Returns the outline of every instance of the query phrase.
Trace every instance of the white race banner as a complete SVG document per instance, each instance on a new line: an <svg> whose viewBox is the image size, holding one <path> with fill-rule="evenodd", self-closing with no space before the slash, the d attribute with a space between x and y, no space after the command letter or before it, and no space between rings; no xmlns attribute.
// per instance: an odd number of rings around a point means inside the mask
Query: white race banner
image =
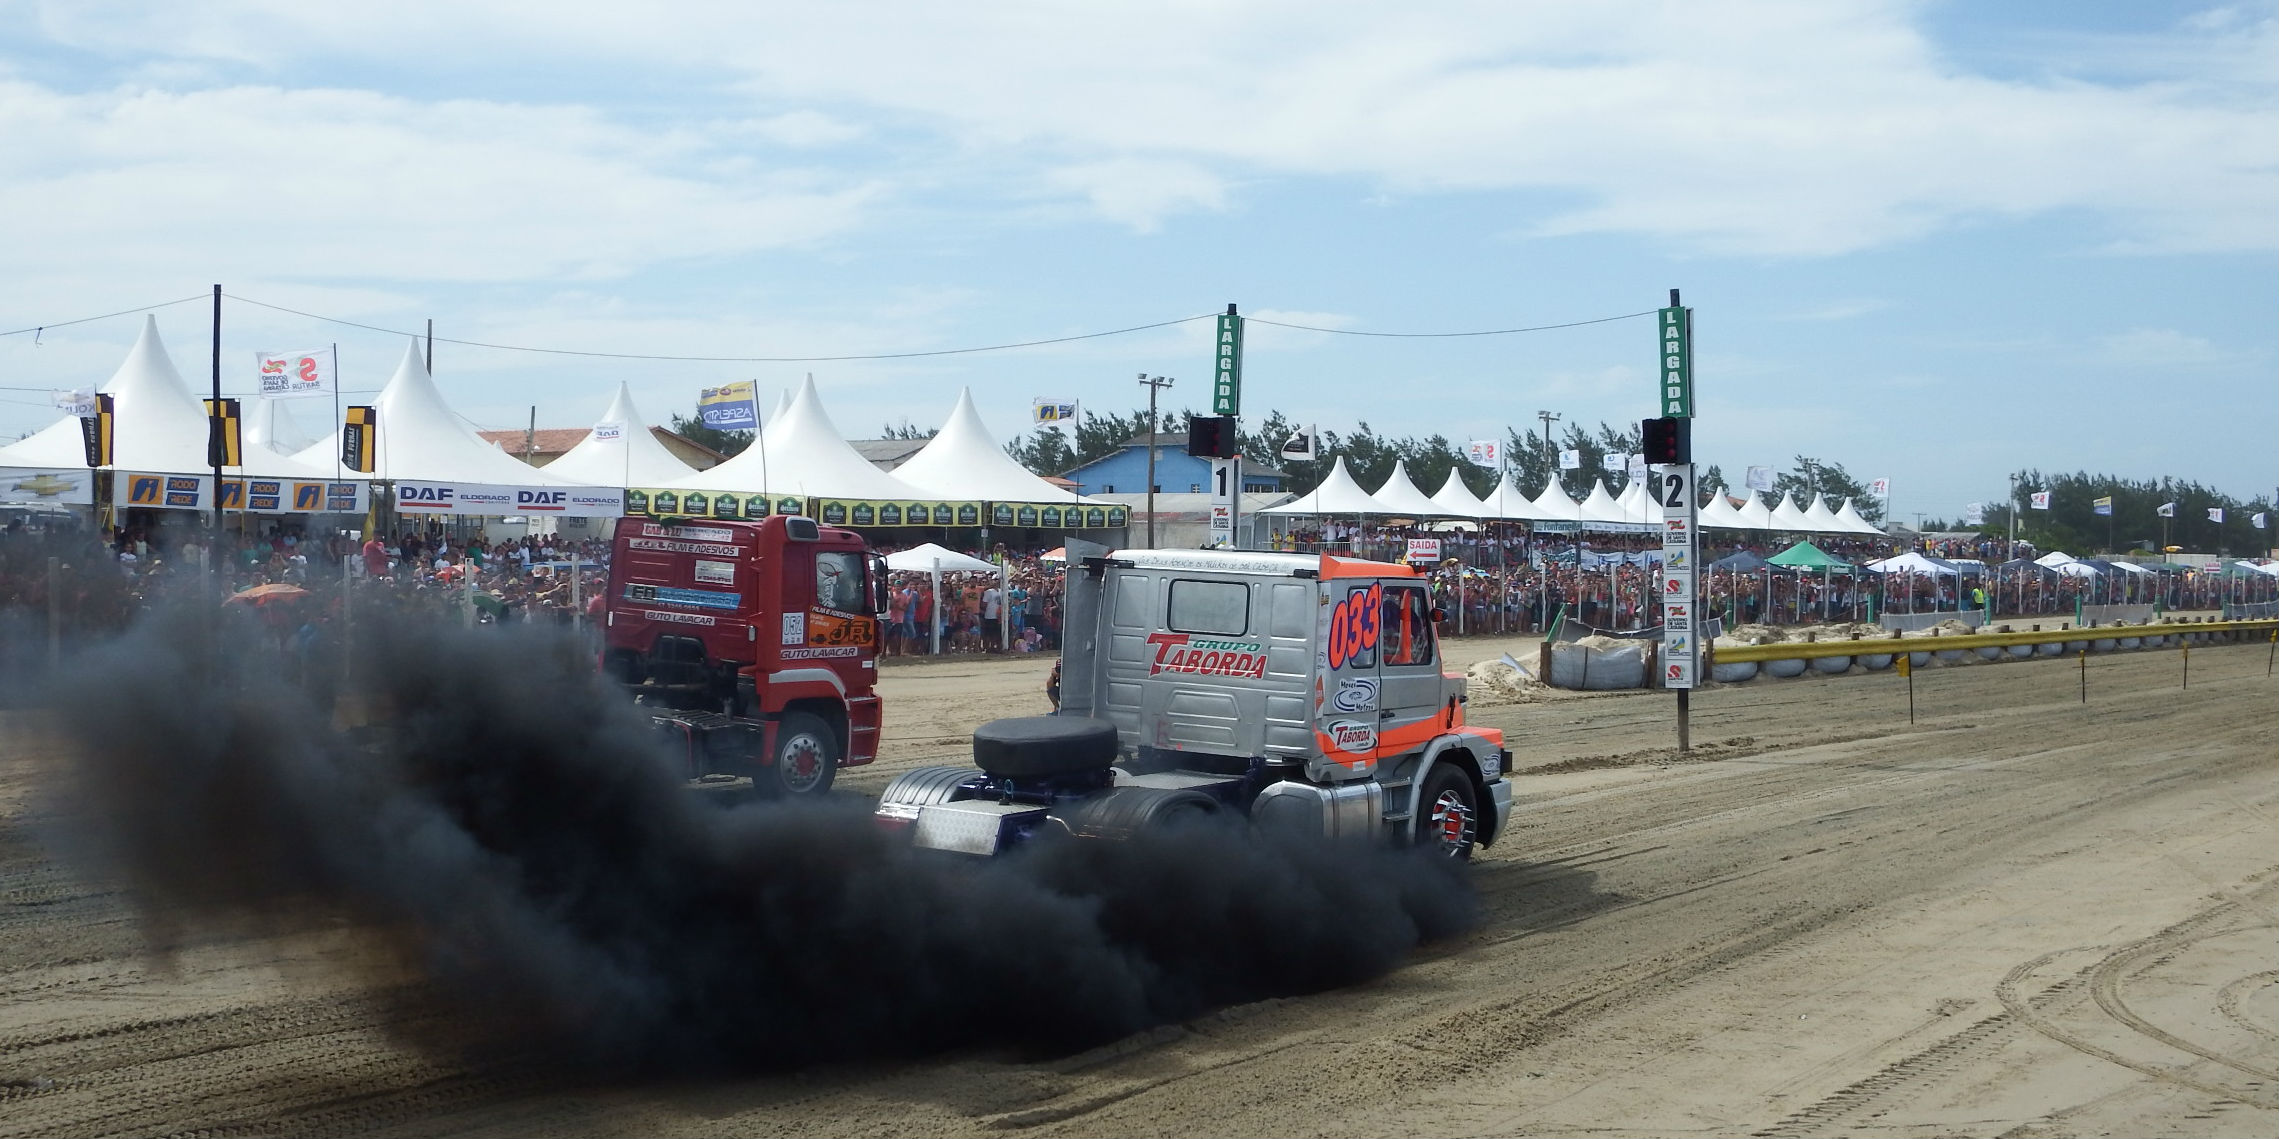
<svg viewBox="0 0 2279 1139"><path fill-rule="evenodd" d="M51 401L56 408L64 410L69 415L84 417L98 415L97 393L94 388L52 391Z"/></svg>
<svg viewBox="0 0 2279 1139"><path fill-rule="evenodd" d="M540 514L564 517L616 517L624 515L624 491L620 488L585 487L569 488L520 487L484 484L401 481L396 483L395 498L398 511L418 513L494 517Z"/></svg>
<svg viewBox="0 0 2279 1139"><path fill-rule="evenodd" d="M1889 478L1879 478L1872 481L1869 486L1870 492L1875 498L1888 500L1889 496L1890 482Z"/></svg>
<svg viewBox="0 0 2279 1139"><path fill-rule="evenodd" d="M1032 424L1045 425L1076 421L1079 410L1079 401L1037 397L1032 400Z"/></svg>
<svg viewBox="0 0 2279 1139"><path fill-rule="evenodd" d="M2224 508L2218 507L2207 508L2207 517L2210 522L2221 523L2225 520L2225 513Z"/></svg>
<svg viewBox="0 0 2279 1139"><path fill-rule="evenodd" d="M598 441L613 441L623 438L628 425L621 421L603 421L595 424L592 429L592 438Z"/></svg>
<svg viewBox="0 0 2279 1139"><path fill-rule="evenodd" d="M257 364L260 395L265 398L291 398L331 396L337 392L335 352L330 347L295 353L257 353Z"/></svg>
<svg viewBox="0 0 2279 1139"><path fill-rule="evenodd" d="M1750 466L1746 468L1745 485L1750 490L1769 492L1774 489L1775 481L1773 469L1769 466Z"/></svg>
<svg viewBox="0 0 2279 1139"><path fill-rule="evenodd" d="M56 469L30 468L0 468L0 503L13 504L76 505L83 506L92 504L93 470L81 467Z"/></svg>
<svg viewBox="0 0 2279 1139"><path fill-rule="evenodd" d="M1967 503L1964 512L1964 524L1968 526L1977 526L1984 524L1984 508L1983 503L1977 502Z"/></svg>
<svg viewBox="0 0 2279 1139"><path fill-rule="evenodd" d="M1631 483L1638 483L1644 481L1648 474L1648 467L1643 454L1633 454L1626 457L1627 461L1626 476Z"/></svg>
<svg viewBox="0 0 2279 1139"><path fill-rule="evenodd" d="M1467 442L1465 456L1468 462L1481 467L1494 468L1500 466L1502 454L1500 444L1493 440L1475 440Z"/></svg>
<svg viewBox="0 0 2279 1139"><path fill-rule="evenodd" d="M2038 510L2051 510L2051 492L2033 492L2030 497L2031 508Z"/></svg>
<svg viewBox="0 0 2279 1139"><path fill-rule="evenodd" d="M1609 452L1602 455L1601 466L1603 471L1610 473L1622 473L1628 469L1628 455Z"/></svg>
<svg viewBox="0 0 2279 1139"><path fill-rule="evenodd" d="M1582 452L1579 448L1559 451L1559 467L1564 470L1580 469L1582 465Z"/></svg>

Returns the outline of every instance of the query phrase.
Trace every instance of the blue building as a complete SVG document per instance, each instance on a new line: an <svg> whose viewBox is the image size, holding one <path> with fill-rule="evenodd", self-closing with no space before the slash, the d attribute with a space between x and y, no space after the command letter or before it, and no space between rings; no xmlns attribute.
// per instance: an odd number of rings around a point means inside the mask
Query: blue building
<svg viewBox="0 0 2279 1139"><path fill-rule="evenodd" d="M1117 452L1065 472L1064 477L1078 484L1074 489L1083 495L1147 493L1149 436L1139 435L1125 441ZM1210 460L1187 454L1185 433L1161 433L1151 437L1155 453L1156 493L1209 493ZM1244 464L1242 475L1244 493L1275 493L1281 490L1283 471Z"/></svg>

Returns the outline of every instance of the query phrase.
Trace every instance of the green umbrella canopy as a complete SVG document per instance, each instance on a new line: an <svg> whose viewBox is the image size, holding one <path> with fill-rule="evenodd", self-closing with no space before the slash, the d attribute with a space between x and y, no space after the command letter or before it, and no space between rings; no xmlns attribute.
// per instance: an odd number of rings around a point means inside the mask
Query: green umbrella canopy
<svg viewBox="0 0 2279 1139"><path fill-rule="evenodd" d="M1801 569L1848 571L1852 568L1850 564L1829 554L1807 541L1801 541L1767 559L1773 565Z"/></svg>

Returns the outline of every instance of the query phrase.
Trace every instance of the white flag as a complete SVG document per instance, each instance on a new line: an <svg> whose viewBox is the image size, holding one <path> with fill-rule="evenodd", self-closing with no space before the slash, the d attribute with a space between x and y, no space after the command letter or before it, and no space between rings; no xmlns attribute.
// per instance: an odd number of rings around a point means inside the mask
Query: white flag
<svg viewBox="0 0 2279 1139"><path fill-rule="evenodd" d="M611 441L623 438L627 425L621 421L603 421L595 424L592 429L592 438L601 441Z"/></svg>
<svg viewBox="0 0 2279 1139"><path fill-rule="evenodd" d="M2210 522L2221 523L2224 521L2225 512L2223 508L2217 507L2207 508L2207 517Z"/></svg>
<svg viewBox="0 0 2279 1139"><path fill-rule="evenodd" d="M1466 444L1465 458L1474 465L1491 468L1499 467L1501 459L1500 444L1493 440L1473 440Z"/></svg>
<svg viewBox="0 0 2279 1139"><path fill-rule="evenodd" d="M1279 449L1279 457L1284 460L1301 461L1310 461L1318 458L1320 432L1318 425L1303 428L1284 442Z"/></svg>
<svg viewBox="0 0 2279 1139"><path fill-rule="evenodd" d="M1051 399L1037 396L1032 403L1033 423L1040 425L1074 421L1077 417L1079 405L1077 401Z"/></svg>
<svg viewBox="0 0 2279 1139"><path fill-rule="evenodd" d="M257 353L258 391L263 398L293 398L330 396L336 393L336 362L332 348L291 353Z"/></svg>
<svg viewBox="0 0 2279 1139"><path fill-rule="evenodd" d="M1559 451L1559 465L1562 470L1573 470L1582 468L1582 452L1579 448Z"/></svg>
<svg viewBox="0 0 2279 1139"><path fill-rule="evenodd" d="M1964 515L1964 524L1968 526L1977 526L1984 524L1984 503L1976 502L1966 504Z"/></svg>
<svg viewBox="0 0 2279 1139"><path fill-rule="evenodd" d="M2259 512L2252 515L2250 520L2253 527L2259 529L2264 529L2267 525L2267 514L2264 512Z"/></svg>
<svg viewBox="0 0 2279 1139"><path fill-rule="evenodd" d="M1631 482L1639 482L1644 480L1648 473L1648 465L1643 454L1632 454L1627 457L1626 475Z"/></svg>
<svg viewBox="0 0 2279 1139"><path fill-rule="evenodd" d="M1749 466L1746 471L1745 486L1749 489L1757 491L1770 491L1774 489L1775 481L1772 468L1768 466Z"/></svg>
<svg viewBox="0 0 2279 1139"><path fill-rule="evenodd" d="M1870 494L1879 499L1889 499L1889 486L1890 480L1886 478L1877 478L1870 483Z"/></svg>
<svg viewBox="0 0 2279 1139"><path fill-rule="evenodd" d="M2176 502L2170 502L2162 504L2156 508L2156 514L2161 517L2173 517L2175 513Z"/></svg>
<svg viewBox="0 0 2279 1139"><path fill-rule="evenodd" d="M1623 454L1609 452L1602 455L1601 466L1604 471L1610 473L1620 473L1625 471L1628 465L1627 456Z"/></svg>
<svg viewBox="0 0 2279 1139"><path fill-rule="evenodd" d="M2032 509L2041 510L2049 510L2051 506L2051 492L2032 492L2030 499Z"/></svg>
<svg viewBox="0 0 2279 1139"><path fill-rule="evenodd" d="M98 413L97 392L91 388L68 390L56 390L52 392L51 399L54 406L65 411L70 415L84 417L93 416Z"/></svg>

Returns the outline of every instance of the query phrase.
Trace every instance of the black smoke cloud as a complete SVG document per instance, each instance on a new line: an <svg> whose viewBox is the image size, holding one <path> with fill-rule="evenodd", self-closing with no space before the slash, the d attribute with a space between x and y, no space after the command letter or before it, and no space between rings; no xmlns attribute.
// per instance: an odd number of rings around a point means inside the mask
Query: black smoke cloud
<svg viewBox="0 0 2279 1139"><path fill-rule="evenodd" d="M255 635L214 648L212 622L178 615L153 618L82 662L48 697L78 747L66 816L80 820L72 845L127 882L156 941L346 925L369 946L373 980L410 973L421 983L375 986L382 999L441 1006L393 1019L415 1045L537 1052L559 1062L655 1072L745 1071L983 1046L1033 1055L1069 1052L1224 1005L1351 984L1392 971L1417 944L1468 929L1476 907L1460 867L1403 852L1303 846L1225 824L1126 843L1053 841L986 863L911 851L869 819L867 804L721 806L687 790L638 714L593 674L590 655L567 636L415 627L360 632L359 681L379 711L375 728L346 733L299 687L276 679L292 662Z"/></svg>

